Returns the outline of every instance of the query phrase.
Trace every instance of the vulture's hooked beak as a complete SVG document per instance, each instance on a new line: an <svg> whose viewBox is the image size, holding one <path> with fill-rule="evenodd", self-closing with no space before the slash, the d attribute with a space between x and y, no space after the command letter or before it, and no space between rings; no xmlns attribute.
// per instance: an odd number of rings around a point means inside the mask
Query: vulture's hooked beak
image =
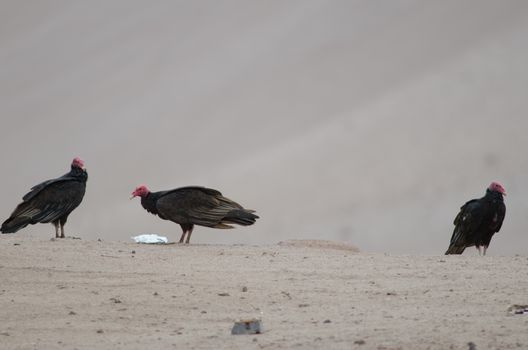
<svg viewBox="0 0 528 350"><path fill-rule="evenodd" d="M129 199L131 200L135 198L135 195L132 194Z"/></svg>

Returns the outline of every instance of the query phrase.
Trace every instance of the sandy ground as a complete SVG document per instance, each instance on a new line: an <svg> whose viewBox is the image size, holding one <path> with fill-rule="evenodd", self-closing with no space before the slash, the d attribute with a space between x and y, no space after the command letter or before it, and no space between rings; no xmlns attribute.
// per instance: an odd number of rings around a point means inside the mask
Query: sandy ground
<svg viewBox="0 0 528 350"><path fill-rule="evenodd" d="M477 349L528 349L528 315L508 315L507 308L513 304L528 304L528 258L524 256L509 257L443 256L400 256L358 253L350 246L314 242L259 246L235 245L140 245L131 243L66 239L54 241L20 234L1 237L0 246L0 344L2 349L256 349L260 348L339 349L469 349L468 343L473 342ZM231 335L230 330L235 320L254 317L261 318L265 333L258 335Z"/></svg>

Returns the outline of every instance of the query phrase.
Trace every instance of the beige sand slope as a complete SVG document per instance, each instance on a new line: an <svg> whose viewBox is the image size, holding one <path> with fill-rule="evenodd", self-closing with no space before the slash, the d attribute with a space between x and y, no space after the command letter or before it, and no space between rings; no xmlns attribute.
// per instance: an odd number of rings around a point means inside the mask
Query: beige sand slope
<svg viewBox="0 0 528 350"><path fill-rule="evenodd" d="M526 349L528 345L528 315L508 315L507 308L513 304L528 304L526 271L528 264L527 257L423 256L417 257L359 253L326 244L304 247L300 244L256 246L191 245L150 246L115 242L104 242L67 239L56 241L10 236L0 242L0 308L1 312L0 343L2 349L320 349L468 349L467 342L473 342L477 349ZM266 332L256 336L233 336L229 333L234 320L261 317Z"/></svg>
<svg viewBox="0 0 528 350"><path fill-rule="evenodd" d="M126 240L132 235L153 231L177 240L179 228L144 213L138 203L125 200L137 183L146 183L158 190L196 183L214 187L260 213L263 219L253 228L223 232L197 230L192 239L200 243L222 243L269 244L292 238L316 238L349 241L367 251L402 253L438 253L446 250L457 208L467 200L481 195L489 182L499 179L509 192L507 217L501 233L494 240L489 253L499 255L525 254L528 243L528 191L526 186L528 131L526 88L528 81L528 2L520 1L471 0L467 1L266 1L257 3L244 1L154 1L109 1L1 1L0 6L0 159L2 166L0 214L6 218L27 189L38 182L64 173L72 156L84 157L91 175L84 204L72 215L67 228L71 234L83 237ZM27 229L46 237L53 229L40 226Z"/></svg>

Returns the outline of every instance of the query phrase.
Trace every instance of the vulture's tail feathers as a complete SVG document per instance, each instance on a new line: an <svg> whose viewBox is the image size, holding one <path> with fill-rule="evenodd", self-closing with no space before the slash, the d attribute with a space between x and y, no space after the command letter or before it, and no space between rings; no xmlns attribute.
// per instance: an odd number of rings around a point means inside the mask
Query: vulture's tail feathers
<svg viewBox="0 0 528 350"><path fill-rule="evenodd" d="M0 230L3 234L12 233L14 233L32 223L32 222L31 218L24 216L14 216L16 217L11 217L4 222L1 227Z"/></svg>
<svg viewBox="0 0 528 350"><path fill-rule="evenodd" d="M256 211L244 209L236 209L231 211L224 217L223 222L233 223L241 225L246 226L254 224L259 217L253 213Z"/></svg>
<svg viewBox="0 0 528 350"><path fill-rule="evenodd" d="M461 254L464 252L465 248L464 246L459 246L451 245L446 252L445 255L456 254Z"/></svg>

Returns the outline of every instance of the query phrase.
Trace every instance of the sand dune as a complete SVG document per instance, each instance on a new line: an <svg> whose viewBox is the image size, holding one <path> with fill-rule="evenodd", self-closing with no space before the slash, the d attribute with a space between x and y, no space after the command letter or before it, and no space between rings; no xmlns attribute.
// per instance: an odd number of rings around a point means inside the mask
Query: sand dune
<svg viewBox="0 0 528 350"><path fill-rule="evenodd" d="M0 260L0 307L2 314L0 341L3 349L200 349L292 349L468 349L468 343L473 342L477 349L525 349L528 345L528 315L510 315L507 308L515 304L528 304L525 273L528 262L526 257L426 256L403 256L359 253L326 247L327 243L309 248L289 245L239 246L211 245L178 245L154 246L115 242L66 239L53 241L19 235L2 238ZM230 330L234 321L254 317L262 319L264 334L232 336Z"/></svg>
<svg viewBox="0 0 528 350"><path fill-rule="evenodd" d="M125 200L139 182L159 190L197 183L218 189L259 213L263 219L253 228L223 232L196 230L195 242L269 244L288 239L331 239L351 242L364 251L404 253L440 253L446 249L456 211L467 200L481 195L489 182L496 179L506 186L508 212L502 232L493 240L490 255L526 254L528 220L525 181L528 163L523 151L528 148L526 108L528 5L525 1L456 1L428 2L413 0L375 3L368 1L301 1L250 3L242 1L160 2L126 1L22 3L4 0L0 6L0 90L2 189L0 212L6 218L30 185L65 173L70 159L78 155L85 159L90 175L85 203L69 218L69 234L91 239L127 240L132 235L155 231L177 240L179 227L145 214L138 203ZM39 226L26 230L46 237L51 228Z"/></svg>

